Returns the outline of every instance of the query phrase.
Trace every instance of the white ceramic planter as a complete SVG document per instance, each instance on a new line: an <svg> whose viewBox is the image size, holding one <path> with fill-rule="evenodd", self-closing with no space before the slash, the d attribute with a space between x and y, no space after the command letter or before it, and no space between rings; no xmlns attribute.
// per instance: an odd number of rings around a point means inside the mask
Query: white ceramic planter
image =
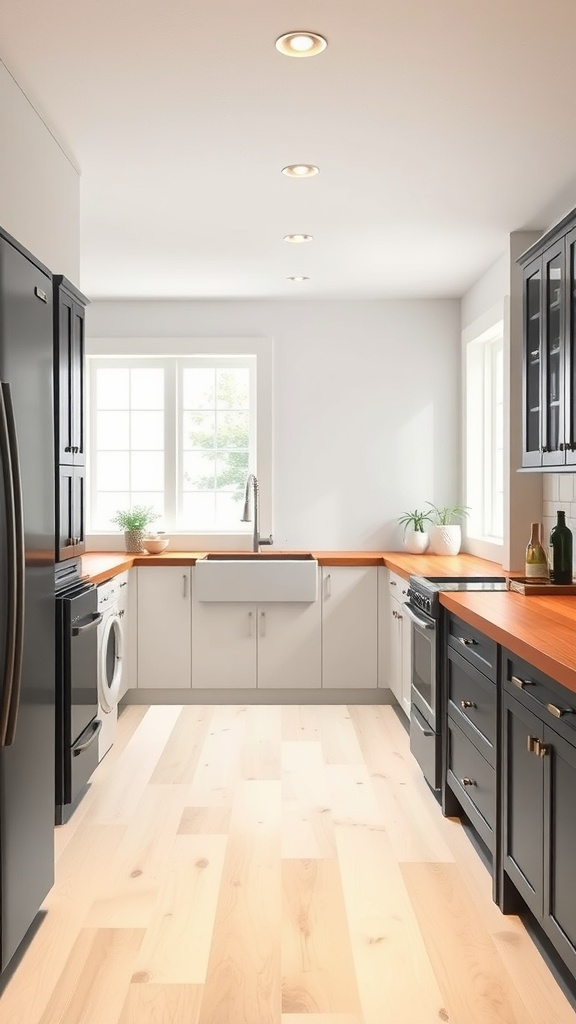
<svg viewBox="0 0 576 1024"><path fill-rule="evenodd" d="M423 553L427 550L429 543L429 537L426 532L410 530L406 530L404 536L404 546L405 550L411 553L419 554Z"/></svg>
<svg viewBox="0 0 576 1024"><path fill-rule="evenodd" d="M450 525L439 525L430 527L430 538L429 553L441 555L458 555L461 545L461 528L459 524L452 524Z"/></svg>

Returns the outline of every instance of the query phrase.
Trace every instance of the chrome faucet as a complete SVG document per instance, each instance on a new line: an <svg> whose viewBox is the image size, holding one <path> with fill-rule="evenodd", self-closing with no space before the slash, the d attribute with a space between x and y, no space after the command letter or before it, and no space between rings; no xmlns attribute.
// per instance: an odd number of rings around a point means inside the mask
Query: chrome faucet
<svg viewBox="0 0 576 1024"><path fill-rule="evenodd" d="M241 522L249 522L253 520L253 551L258 553L260 545L273 545L273 539L272 534L267 538L261 538L259 534L259 488L257 478L254 474L250 474L247 479L245 493L244 507L243 514L241 518ZM252 514L250 508L250 491L252 487Z"/></svg>

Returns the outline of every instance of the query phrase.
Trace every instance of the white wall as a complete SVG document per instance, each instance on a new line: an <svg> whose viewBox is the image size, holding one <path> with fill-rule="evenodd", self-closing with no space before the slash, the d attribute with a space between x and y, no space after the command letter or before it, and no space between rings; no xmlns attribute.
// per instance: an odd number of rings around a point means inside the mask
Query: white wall
<svg viewBox="0 0 576 1024"><path fill-rule="evenodd" d="M94 302L88 309L87 330L90 337L272 337L274 341L274 403L275 543L278 547L329 549L376 549L400 547L402 534L396 522L399 513L431 501L444 505L460 499L460 455L459 362L460 304L455 300L365 302L265 301L138 301Z"/></svg>
<svg viewBox="0 0 576 1024"><path fill-rule="evenodd" d="M79 173L34 109L4 64L0 60L0 225L27 248L53 272L65 274L77 285L79 280L80 217L79 213L80 197Z"/></svg>

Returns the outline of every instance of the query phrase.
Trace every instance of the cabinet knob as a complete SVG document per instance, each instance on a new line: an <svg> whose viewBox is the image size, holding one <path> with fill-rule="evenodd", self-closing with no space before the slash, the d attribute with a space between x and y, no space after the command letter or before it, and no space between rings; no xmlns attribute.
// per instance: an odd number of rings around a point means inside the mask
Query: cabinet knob
<svg viewBox="0 0 576 1024"><path fill-rule="evenodd" d="M477 706L475 702L468 700L463 700L460 702L462 709L473 709L477 708Z"/></svg>
<svg viewBox="0 0 576 1024"><path fill-rule="evenodd" d="M564 442L560 442L558 448L560 449L558 450L562 452L565 450L565 446ZM566 447L567 448L568 448L567 444Z"/></svg>
<svg viewBox="0 0 576 1024"><path fill-rule="evenodd" d="M465 646L472 646L477 644L477 642L474 638L457 636L456 638L459 642Z"/></svg>
<svg viewBox="0 0 576 1024"><path fill-rule="evenodd" d="M548 755L550 751L550 745L539 742L537 754L542 758Z"/></svg>
<svg viewBox="0 0 576 1024"><path fill-rule="evenodd" d="M541 453L545 453L548 452L548 448L546 445L542 445L540 449Z"/></svg>
<svg viewBox="0 0 576 1024"><path fill-rule="evenodd" d="M465 786L475 786L476 784L475 780L471 779L467 777L465 777L460 780L462 785Z"/></svg>

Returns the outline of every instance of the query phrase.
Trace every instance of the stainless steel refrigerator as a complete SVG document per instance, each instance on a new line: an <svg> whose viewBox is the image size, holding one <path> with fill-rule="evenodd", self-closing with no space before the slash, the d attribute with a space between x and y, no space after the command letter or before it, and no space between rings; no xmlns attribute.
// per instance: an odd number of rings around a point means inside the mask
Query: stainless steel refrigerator
<svg viewBox="0 0 576 1024"><path fill-rule="evenodd" d="M0 230L0 968L4 970L23 940L54 880L54 712L55 692L54 509L52 284L50 272L7 234Z"/></svg>

